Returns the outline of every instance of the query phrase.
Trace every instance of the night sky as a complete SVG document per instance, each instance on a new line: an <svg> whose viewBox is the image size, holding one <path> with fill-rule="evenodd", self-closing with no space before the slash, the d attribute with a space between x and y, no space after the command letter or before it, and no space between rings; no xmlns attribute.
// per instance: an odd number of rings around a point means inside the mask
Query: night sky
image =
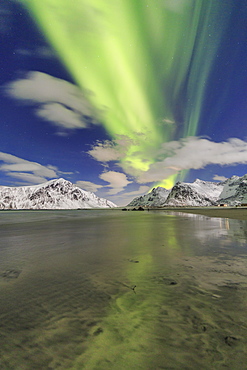
<svg viewBox="0 0 247 370"><path fill-rule="evenodd" d="M177 180L191 182L198 178L209 181L220 181L233 175L243 176L247 171L247 0L34 0L0 0L0 29L1 45L0 68L0 111L1 115L0 156L0 185L15 186L40 184L51 179L62 177L119 205L125 205L135 197L145 193L155 186L172 187Z"/></svg>

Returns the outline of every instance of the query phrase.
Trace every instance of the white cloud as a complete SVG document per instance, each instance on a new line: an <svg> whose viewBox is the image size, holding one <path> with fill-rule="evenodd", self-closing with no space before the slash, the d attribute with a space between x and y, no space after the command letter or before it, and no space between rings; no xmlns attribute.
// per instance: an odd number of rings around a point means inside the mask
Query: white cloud
<svg viewBox="0 0 247 370"><path fill-rule="evenodd" d="M8 176L20 179L23 181L37 184L48 181L46 179L57 178L58 176L58 170L53 166L48 165L44 166L36 162L29 161L4 152L0 152L0 161L3 162L0 166L0 171L4 171Z"/></svg>
<svg viewBox="0 0 247 370"><path fill-rule="evenodd" d="M114 171L107 171L109 172L104 172L98 176L102 179L110 184L105 186L113 188L109 190L108 194L111 195L116 194L124 190L124 189L127 185L131 183L132 182L128 180L126 175L123 173L118 172Z"/></svg>
<svg viewBox="0 0 247 370"><path fill-rule="evenodd" d="M102 162L117 161L123 158L126 154L128 150L131 145L135 144L133 140L124 135L118 135L116 138L111 141L110 140L106 140L103 142L98 141L92 148L92 149L87 152L89 154L96 160Z"/></svg>
<svg viewBox="0 0 247 370"><path fill-rule="evenodd" d="M214 175L213 178L213 180L218 181L224 181L228 179L224 176Z"/></svg>
<svg viewBox="0 0 247 370"><path fill-rule="evenodd" d="M93 183L89 181L78 181L77 180L76 185L85 190L93 192L97 192L99 189L106 188L111 188L107 193L108 196L117 194L122 191L123 191L126 186L133 182L128 180L126 175L123 173L118 172L114 171L107 171L99 175L99 178L104 181L108 183L108 185L101 185ZM149 187L145 186L140 186L140 189L137 191L131 192L130 195L134 195L142 193L149 190Z"/></svg>
<svg viewBox="0 0 247 370"><path fill-rule="evenodd" d="M79 187L84 190L92 192L97 192L98 190L99 189L103 187L102 185L99 185L89 181L78 181L77 180L76 185Z"/></svg>
<svg viewBox="0 0 247 370"><path fill-rule="evenodd" d="M44 119L53 123L62 128L71 129L85 128L91 123L95 123L92 117L93 113L91 108L84 95L78 87L67 81L56 78L44 73L36 71L27 73L26 78L7 83L4 87L7 94L11 97L19 100L25 103L39 105L39 107L36 111L37 115Z"/></svg>
<svg viewBox="0 0 247 370"><path fill-rule="evenodd" d="M23 162L23 163L5 164L3 164L0 168L3 171L20 172L18 171L31 172L37 170L37 166L39 166L35 163L31 163Z"/></svg>
<svg viewBox="0 0 247 370"><path fill-rule="evenodd" d="M86 120L81 120L81 115L73 110L69 109L63 105L58 103L50 103L42 106L38 109L36 111L37 115L42 118L49 121L54 122L55 126L62 127L68 129L76 129L80 128L87 127L87 123Z"/></svg>
<svg viewBox="0 0 247 370"><path fill-rule="evenodd" d="M138 190L133 191L129 192L127 192L123 195L128 196L134 197L132 196L137 196L141 195L140 196L145 194L148 193L149 189L150 191L150 187L148 186L143 185L141 186L140 186Z"/></svg>
<svg viewBox="0 0 247 370"><path fill-rule="evenodd" d="M125 193L115 196L111 196L110 200L119 206L125 206L130 203L133 199L134 197L143 195L149 192L150 188L149 186L143 186L145 185L141 186L140 186L138 190L127 192L123 192Z"/></svg>
<svg viewBox="0 0 247 370"><path fill-rule="evenodd" d="M247 142L236 138L231 138L227 141L223 142L213 142L207 138L197 137L189 137L176 141L172 141L164 143L158 148L152 148L152 152L142 152L141 147L138 147L137 143L125 136L120 136L112 141L99 142L88 152L95 160L103 162L116 161L126 174L133 176L139 184L161 181L183 170L200 169L212 164L221 166L228 165L234 165L247 163ZM154 161L146 171L134 168L132 162L126 158L128 151L133 145L137 145L138 151L132 153L132 157L136 157L141 160L143 164L150 163L150 158Z"/></svg>
<svg viewBox="0 0 247 370"><path fill-rule="evenodd" d="M77 181L75 184L84 190L96 193L99 189L111 187L112 189L107 192L107 196L111 196L113 202L115 203L126 204L131 201L134 196L142 195L146 193L150 190L150 186L140 186L138 190L127 192L121 195L118 195L115 199L113 196L124 190L124 188L132 181L128 181L128 180L125 174L113 171L109 171L101 174L99 177L103 180L109 183L108 185L100 185L93 183L89 181Z"/></svg>
<svg viewBox="0 0 247 370"><path fill-rule="evenodd" d="M50 48L46 46L41 46L37 47L33 46L35 47L31 49L18 48L15 52L20 55L28 57L31 56L31 57L46 58L54 58L56 55L54 51Z"/></svg>
<svg viewBox="0 0 247 370"><path fill-rule="evenodd" d="M224 166L225 165L234 165L242 163L243 164L247 163L247 142L236 138L232 138L225 142L216 143L207 139L195 137L188 137L180 141L176 141L165 143L159 151L159 155L165 157L164 159L150 165L150 167L147 171L142 173L137 179L139 183L148 182L160 181L181 170L200 169L212 164Z"/></svg>
<svg viewBox="0 0 247 370"><path fill-rule="evenodd" d="M41 176L39 176L29 173L13 172L9 172L11 173L7 173L7 175L18 179L22 181L22 182L36 184L41 184L46 182L47 180L47 179Z"/></svg>
<svg viewBox="0 0 247 370"><path fill-rule="evenodd" d="M96 160L102 162L116 161L122 158L123 156L119 151L115 144L113 142L106 140L108 141L106 141L102 143L99 142L95 145L94 145L92 149L87 152L89 154Z"/></svg>
<svg viewBox="0 0 247 370"><path fill-rule="evenodd" d="M170 124L174 124L175 122L175 121L168 118L164 118L162 121L162 122Z"/></svg>

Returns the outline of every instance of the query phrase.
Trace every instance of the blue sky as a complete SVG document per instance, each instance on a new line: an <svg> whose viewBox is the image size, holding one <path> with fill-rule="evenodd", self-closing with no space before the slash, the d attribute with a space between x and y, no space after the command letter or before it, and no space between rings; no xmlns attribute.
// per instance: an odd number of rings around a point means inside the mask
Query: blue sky
<svg viewBox="0 0 247 370"><path fill-rule="evenodd" d="M230 1L159 0L155 3L146 0L134 7L129 0L117 0L114 8L110 9L112 2L105 1L105 8L100 1L77 0L72 7L69 21L62 13L65 2L61 0L59 17L54 13L54 29L50 28L44 2L37 0L42 8L34 9L28 6L28 0L2 0L0 6L0 27L1 47L0 70L0 101L1 121L0 152L0 185L11 186L31 185L62 177L119 205L125 205L136 196L144 194L155 185L170 186L179 180L191 182L198 178L210 181L219 181L234 175L242 176L246 173L247 153L246 129L247 113L247 1ZM81 17L75 18L80 7Z"/></svg>

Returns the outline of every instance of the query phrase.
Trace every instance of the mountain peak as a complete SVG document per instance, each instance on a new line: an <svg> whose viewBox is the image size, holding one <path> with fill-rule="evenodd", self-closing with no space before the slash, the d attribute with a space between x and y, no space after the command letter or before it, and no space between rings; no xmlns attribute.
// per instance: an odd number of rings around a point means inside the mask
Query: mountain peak
<svg viewBox="0 0 247 370"><path fill-rule="evenodd" d="M41 185L58 184L68 184L73 185L71 181L70 183L70 181L63 178L56 178L58 179L54 179L50 180L43 184Z"/></svg>
<svg viewBox="0 0 247 370"><path fill-rule="evenodd" d="M220 203L226 203L230 205L233 205L245 202L247 203L247 175L241 176L243 177L234 176L223 182L213 182L196 179L193 183L177 182L170 191L162 187L153 188L151 192L145 195L136 198L127 205L130 206L154 207L173 206L207 206L216 205Z"/></svg>
<svg viewBox="0 0 247 370"><path fill-rule="evenodd" d="M39 185L18 187L6 187L0 188L0 209L67 209L90 208L112 208L117 206L115 204L103 198L99 198L93 193L81 189L69 181L62 178L51 180Z"/></svg>
<svg viewBox="0 0 247 370"><path fill-rule="evenodd" d="M148 194L138 197L135 198L127 205L133 207L137 206L148 207L158 207L164 205L166 200L169 193L169 192L170 191L163 187L158 186L160 187L153 188Z"/></svg>

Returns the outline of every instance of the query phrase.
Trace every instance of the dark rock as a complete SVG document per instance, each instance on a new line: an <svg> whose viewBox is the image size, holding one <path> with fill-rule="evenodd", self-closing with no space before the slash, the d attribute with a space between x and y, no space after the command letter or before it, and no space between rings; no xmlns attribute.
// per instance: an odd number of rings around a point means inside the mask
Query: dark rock
<svg viewBox="0 0 247 370"><path fill-rule="evenodd" d="M1 276L4 278L11 279L17 279L19 276L21 272L20 270L10 269L7 270L0 275Z"/></svg>
<svg viewBox="0 0 247 370"><path fill-rule="evenodd" d="M140 206L141 207L135 208L133 208L132 211L144 211L144 208Z"/></svg>
<svg viewBox="0 0 247 370"><path fill-rule="evenodd" d="M139 206L137 210L140 211L144 211L144 208L140 206L140 208Z"/></svg>
<svg viewBox="0 0 247 370"><path fill-rule="evenodd" d="M129 262L135 263L139 263L139 261L137 260L128 259Z"/></svg>
<svg viewBox="0 0 247 370"><path fill-rule="evenodd" d="M155 281L159 284L163 284L173 286L178 284L178 282L170 278L159 276L158 277L154 276L153 279Z"/></svg>
<svg viewBox="0 0 247 370"><path fill-rule="evenodd" d="M100 326L93 334L96 336L104 332L103 331L103 330Z"/></svg>
<svg viewBox="0 0 247 370"><path fill-rule="evenodd" d="M238 340L236 337L232 336L226 336L224 339L226 344L230 346L234 346Z"/></svg>
<svg viewBox="0 0 247 370"><path fill-rule="evenodd" d="M177 285L177 282L176 281L172 281L171 280L170 285Z"/></svg>

